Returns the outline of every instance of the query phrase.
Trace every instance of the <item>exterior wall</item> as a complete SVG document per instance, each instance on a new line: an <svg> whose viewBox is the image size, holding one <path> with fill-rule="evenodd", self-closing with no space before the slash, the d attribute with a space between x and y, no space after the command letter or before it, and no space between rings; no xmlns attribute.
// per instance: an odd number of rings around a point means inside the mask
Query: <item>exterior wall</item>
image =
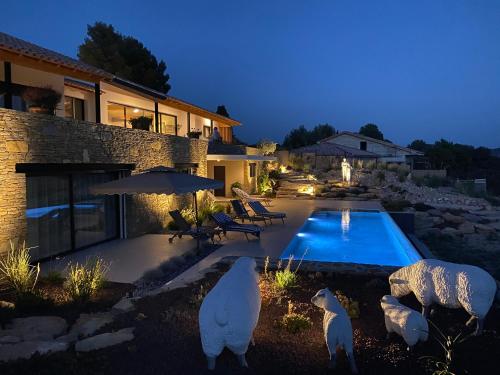
<svg viewBox="0 0 500 375"><path fill-rule="evenodd" d="M245 181L245 177L244 173L247 168L245 168L246 161L238 160L240 161L207 161L207 178L214 178L214 166L225 166L225 173L226 171L225 180L226 178L225 187L225 197L232 197L231 186L235 182L240 182L244 188Z"/></svg>
<svg viewBox="0 0 500 375"><path fill-rule="evenodd" d="M388 146L375 142L367 141L367 151L375 153L381 156L403 156L411 154L395 147ZM342 134L326 142L341 145L357 149L360 149L360 142L365 140L346 134Z"/></svg>
<svg viewBox="0 0 500 375"><path fill-rule="evenodd" d="M419 170L413 169L411 172L412 177L418 178L427 177L435 177L444 178L448 175L446 169L440 170Z"/></svg>
<svg viewBox="0 0 500 375"><path fill-rule="evenodd" d="M26 236L27 227L25 215L26 203L26 179L24 174L14 172L17 163L135 163L136 168L133 174L158 165L172 166L176 163L199 163L198 174L204 176L208 173L206 160L207 142L138 130L65 119L54 116L27 113L0 108L0 228L0 251L5 250L9 240L23 240ZM168 210L183 200L162 195L140 195L127 198L127 228L130 236L142 234L165 226L168 221Z"/></svg>

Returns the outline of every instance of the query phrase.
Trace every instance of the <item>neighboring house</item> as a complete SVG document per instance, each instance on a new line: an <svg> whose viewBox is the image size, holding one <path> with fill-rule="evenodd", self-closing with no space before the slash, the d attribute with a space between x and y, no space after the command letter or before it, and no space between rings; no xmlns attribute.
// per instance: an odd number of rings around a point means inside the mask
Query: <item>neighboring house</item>
<svg viewBox="0 0 500 375"><path fill-rule="evenodd" d="M320 144L326 143L369 152L373 154L377 155L378 161L390 163L406 163L411 165L415 157L422 156L424 153L409 148L400 146L389 142L376 139L356 133L344 131L324 139L320 141Z"/></svg>
<svg viewBox="0 0 500 375"><path fill-rule="evenodd" d="M224 182L224 186L220 189L214 190L214 195L232 197L231 185L237 182L241 184L243 189L251 193L255 192L257 188L257 179L262 169L262 165L264 161L276 161L275 156L262 156L258 148L241 145L233 145L216 142L210 142L208 147L207 164L207 177L215 179Z"/></svg>
<svg viewBox="0 0 500 375"><path fill-rule="evenodd" d="M348 159L352 164L357 161L372 160L378 160L378 155L374 153L350 147L335 144L326 142L320 142L320 143L291 150L289 158L299 157L304 163L316 169L329 169L335 166L340 166L340 164L344 158Z"/></svg>
<svg viewBox="0 0 500 375"><path fill-rule="evenodd" d="M168 209L178 206L180 198L169 196L135 196L124 198L91 196L87 190L90 186L161 165L169 166L207 176L207 141L216 126L224 142L232 143L232 127L241 123L173 97L123 79L79 61L0 32L0 226L0 253L8 247L9 240L26 240L28 246L33 246L32 254L35 259L47 258L118 237L139 235L165 226L168 220ZM26 87L51 87L63 95L54 116L27 112L21 94ZM151 118L151 125L149 131L132 128L133 120L140 116ZM201 133L200 139L188 138L188 131Z"/></svg>

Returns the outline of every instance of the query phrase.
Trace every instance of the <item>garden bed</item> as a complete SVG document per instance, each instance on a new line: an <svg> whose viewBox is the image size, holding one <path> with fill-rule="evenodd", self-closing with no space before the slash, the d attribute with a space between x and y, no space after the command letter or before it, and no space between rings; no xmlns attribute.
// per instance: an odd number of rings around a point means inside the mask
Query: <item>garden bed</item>
<svg viewBox="0 0 500 375"><path fill-rule="evenodd" d="M254 334L256 346L249 348L247 355L248 369L240 368L234 355L226 350L218 359L215 374L332 373L328 368L328 353L323 339L322 324L323 312L310 303L311 298L320 288L329 287L332 291L339 290L345 295L359 302L360 317L353 320L355 356L361 374L420 374L433 371L417 359L422 356L432 355L443 358L441 347L431 338L428 343L416 347L413 353L409 353L400 337L386 338L383 315L379 302L382 295L389 293L386 279L371 276L326 274L320 273L300 273L299 286L280 296L271 292L270 283L261 283L263 299L259 322ZM73 350L0 366L0 374L53 374L57 373L74 374L116 373L123 374L191 374L208 373L199 338L198 311L203 297L229 266L220 264L217 272L207 274L204 280L183 288L137 300L135 312L120 315L112 324L112 329L135 326L135 339L131 342L95 352L75 354ZM500 328L500 312L498 307L493 307L486 320L484 336L470 338L459 346L453 354L456 365L455 372L472 374L493 373L500 353L500 338L496 333ZM468 317L464 311L438 308L431 319L446 332L454 335L466 328L464 324ZM298 333L289 333L279 323L288 309L289 299L294 305L295 311L307 315L313 323L311 328ZM339 357L337 374L348 374L349 370L343 355ZM403 303L416 309L421 308L413 296L401 299Z"/></svg>

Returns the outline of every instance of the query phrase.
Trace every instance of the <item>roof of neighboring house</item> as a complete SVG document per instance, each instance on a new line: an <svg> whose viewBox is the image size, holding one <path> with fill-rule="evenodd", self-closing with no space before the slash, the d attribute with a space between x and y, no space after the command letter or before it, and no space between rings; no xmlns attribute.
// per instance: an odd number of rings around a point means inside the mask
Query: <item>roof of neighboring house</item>
<svg viewBox="0 0 500 375"><path fill-rule="evenodd" d="M137 83L118 77L99 68L75 59L15 37L0 31L0 59L42 70L44 68L49 71L70 77L65 79L65 83L71 86L87 89L91 86L87 82L78 81L87 79L93 82L105 81L116 86L135 91L137 93L156 99L161 103L175 108L193 113L227 125L242 125L239 121L226 117L179 99ZM42 68L41 63L46 64Z"/></svg>
<svg viewBox="0 0 500 375"><path fill-rule="evenodd" d="M296 154L309 153L313 153L317 156L331 156L363 158L376 158L379 156L374 153L345 146L326 142L324 143L320 143L291 150L290 152Z"/></svg>
<svg viewBox="0 0 500 375"><path fill-rule="evenodd" d="M394 148L416 155L423 155L423 153L419 151L409 148L397 145L386 141L380 140L363 135L358 133L346 131L341 131L343 132L338 133L326 138L321 140L320 143L328 142L334 139L343 135L347 135L355 137L364 140L372 142L381 144L385 146Z"/></svg>
<svg viewBox="0 0 500 375"><path fill-rule="evenodd" d="M18 56L28 57L36 61L41 61L45 62L69 69L73 71L87 74L92 76L111 79L113 75L103 70L70 57L61 54L7 34L0 31L0 59L2 56L1 52L8 53L12 53Z"/></svg>

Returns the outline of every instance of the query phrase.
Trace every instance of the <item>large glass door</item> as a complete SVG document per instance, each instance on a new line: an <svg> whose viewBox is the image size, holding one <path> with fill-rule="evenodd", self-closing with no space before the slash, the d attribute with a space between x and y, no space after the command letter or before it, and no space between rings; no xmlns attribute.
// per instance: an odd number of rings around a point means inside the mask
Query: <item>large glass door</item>
<svg viewBox="0 0 500 375"><path fill-rule="evenodd" d="M117 178L117 173L80 173L76 174L63 174L55 176L26 176L27 196L27 208L26 212L28 227L27 246L33 247L32 254L34 258L41 259L84 247L118 237L119 219L119 214L118 200L116 196L96 196L89 193L90 186L109 181Z"/></svg>

